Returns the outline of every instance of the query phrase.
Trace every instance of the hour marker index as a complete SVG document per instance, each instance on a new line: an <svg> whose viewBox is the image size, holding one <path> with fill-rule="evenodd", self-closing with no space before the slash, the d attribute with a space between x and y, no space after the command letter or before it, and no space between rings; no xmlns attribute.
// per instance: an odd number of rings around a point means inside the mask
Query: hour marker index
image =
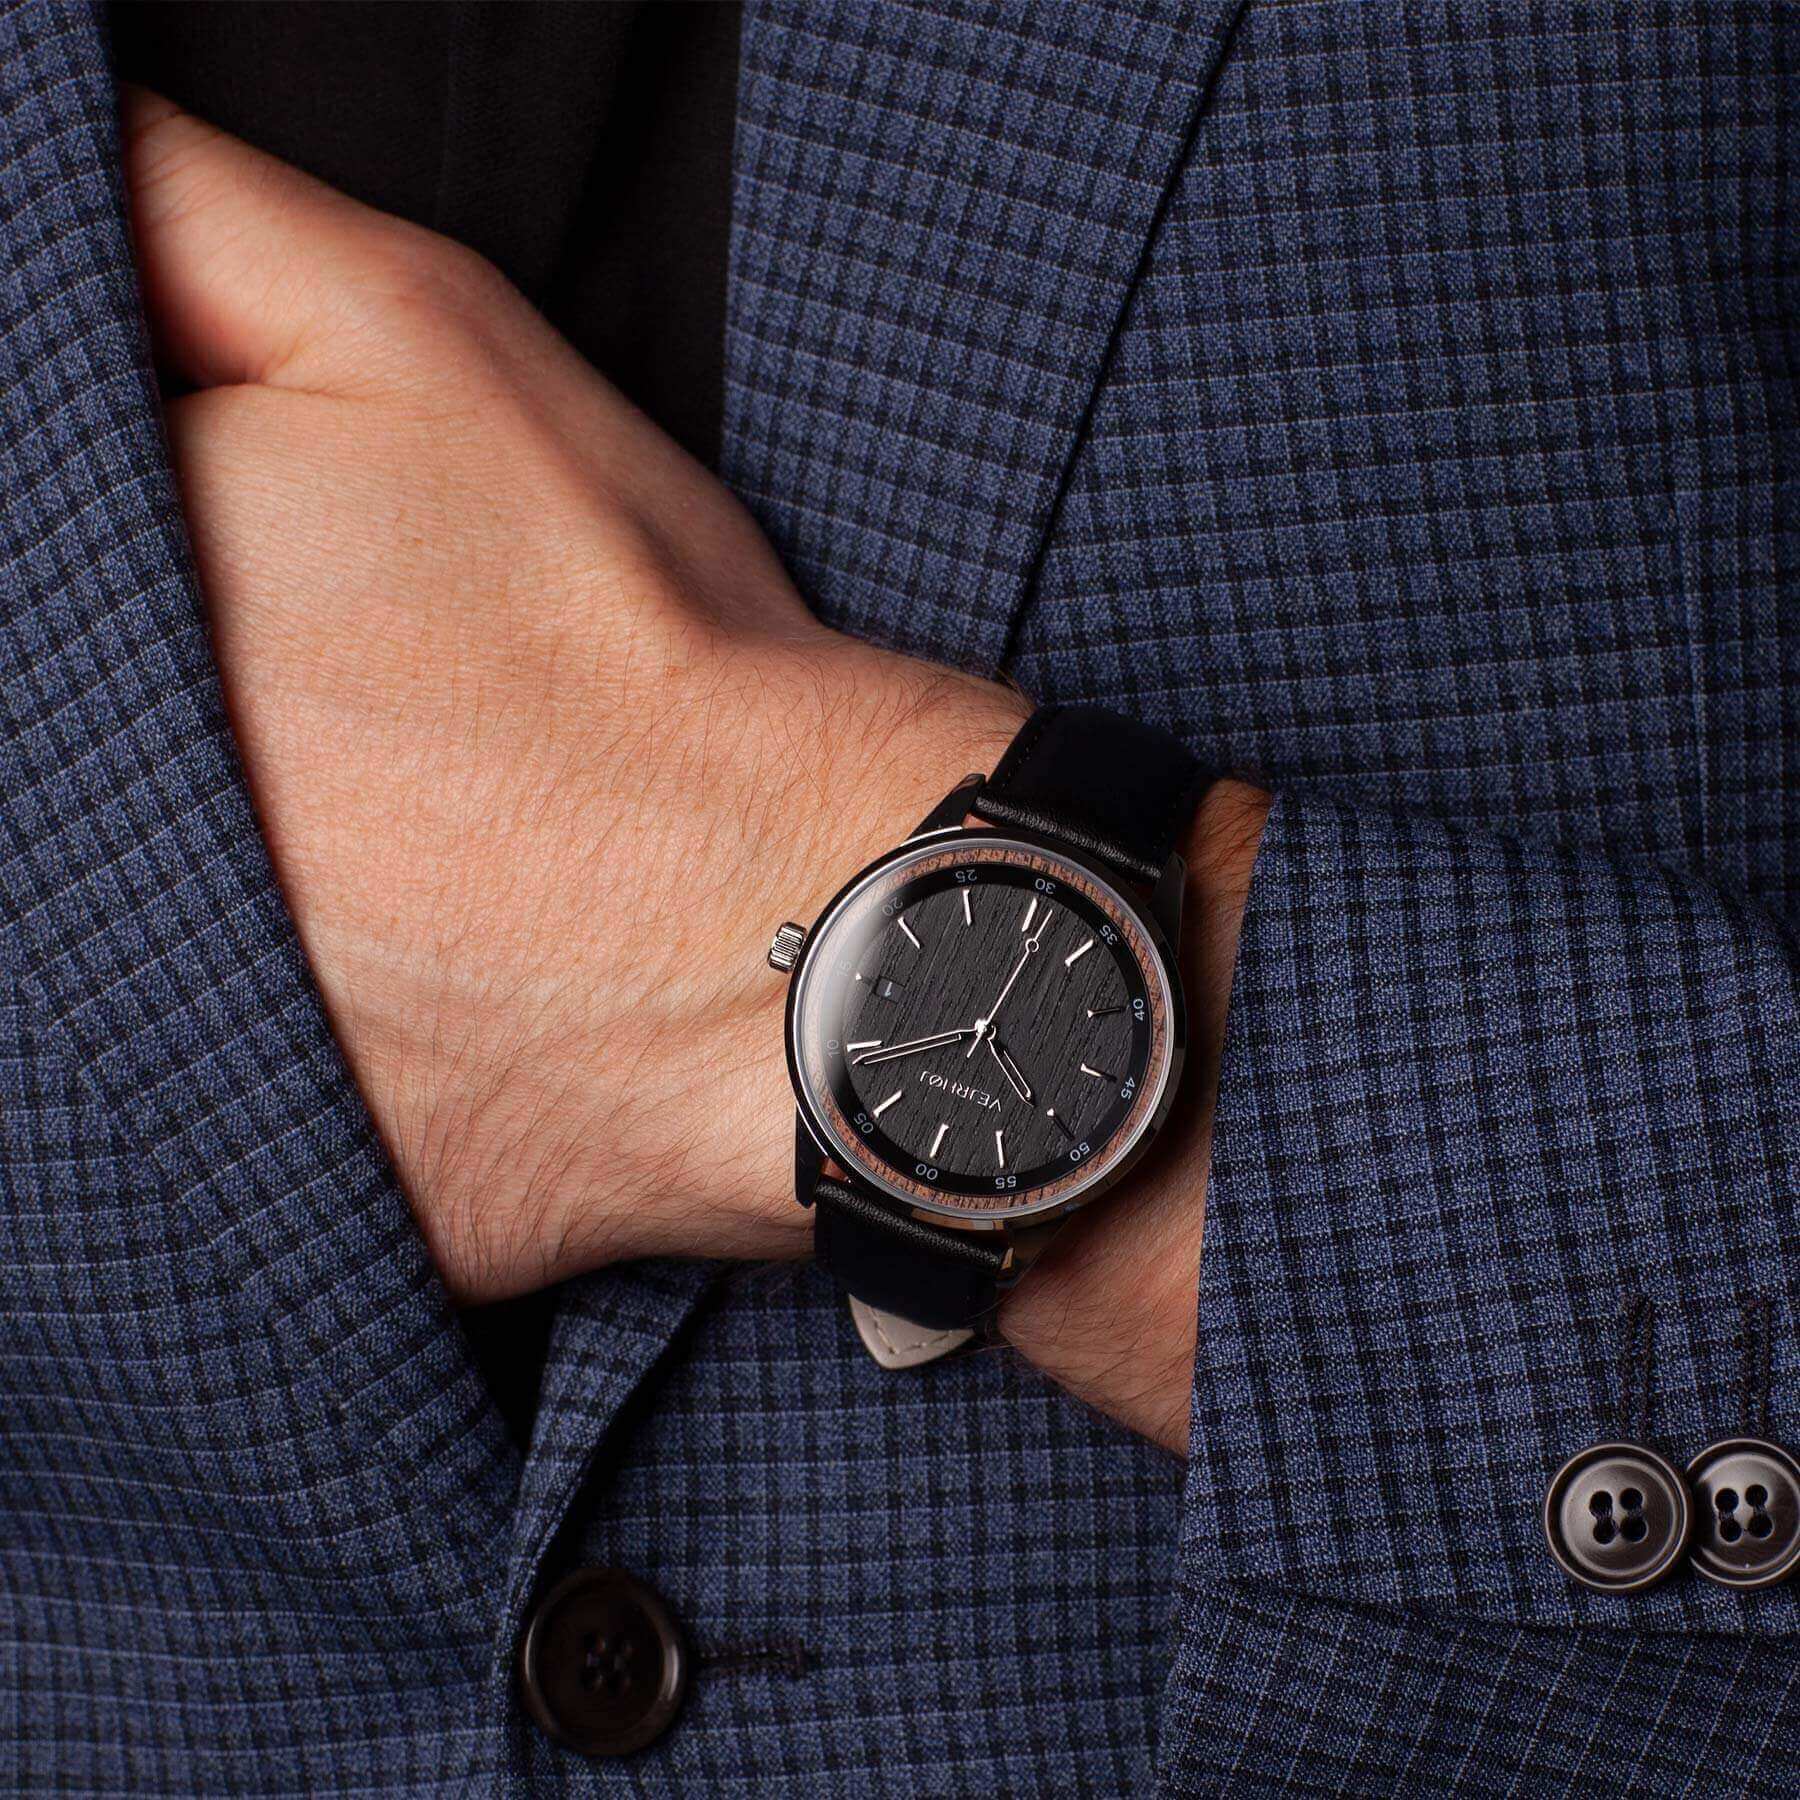
<svg viewBox="0 0 1800 1800"><path fill-rule="evenodd" d="M1006 1159L1004 1141L1004 1129L996 1128L995 1135L996 1153L998 1166L1002 1168L1006 1167Z"/></svg>
<svg viewBox="0 0 1800 1800"><path fill-rule="evenodd" d="M949 1129L947 1122L941 1122L934 1138L928 1155L935 1158Z"/></svg>
<svg viewBox="0 0 1800 1800"><path fill-rule="evenodd" d="M899 928L916 949L921 947L918 939L903 914L897 920Z"/></svg>
<svg viewBox="0 0 1800 1800"><path fill-rule="evenodd" d="M1125 1008L1116 1005L1096 1009L1092 1008L1086 1009L1086 1016L1090 1020L1123 1012Z"/></svg>
<svg viewBox="0 0 1800 1800"><path fill-rule="evenodd" d="M846 1050L851 1053L880 1047L884 1040L878 1039L849 1042L845 1045Z"/></svg>
<svg viewBox="0 0 1800 1800"><path fill-rule="evenodd" d="M969 888L965 886L960 890L965 926L972 926L972 910L970 892Z"/></svg>
<svg viewBox="0 0 1800 1800"><path fill-rule="evenodd" d="M1029 931L1037 911L1038 899L1034 894L1030 900L1027 911L1022 921L1020 928L1021 933Z"/></svg>
<svg viewBox="0 0 1800 1800"><path fill-rule="evenodd" d="M1092 1078L1105 1081L1110 1081L1112 1077L1108 1072L1091 1067L1084 1062L1079 1065L1081 1073Z"/></svg>
<svg viewBox="0 0 1800 1800"><path fill-rule="evenodd" d="M872 1108L872 1115L878 1117L883 1112L897 1102L902 1096L903 1090L895 1090L890 1096Z"/></svg>
<svg viewBox="0 0 1800 1800"><path fill-rule="evenodd" d="M1064 959L1065 968L1069 968L1093 947L1094 939L1089 937Z"/></svg>

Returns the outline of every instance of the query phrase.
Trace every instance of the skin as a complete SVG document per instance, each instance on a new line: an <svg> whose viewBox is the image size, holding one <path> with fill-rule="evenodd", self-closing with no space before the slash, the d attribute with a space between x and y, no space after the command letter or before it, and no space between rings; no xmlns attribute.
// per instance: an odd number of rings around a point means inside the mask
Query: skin
<svg viewBox="0 0 1800 1800"><path fill-rule="evenodd" d="M126 165L147 309L159 355L185 391L166 417L231 719L268 847L336 1034L448 1289L465 1303L501 1299L619 1259L651 1255L760 1259L808 1255L811 1223L791 1195L793 1113L782 1048L783 985L763 964L773 923L814 917L848 872L875 858L970 769L992 767L1029 710L1013 691L832 634L808 612L751 519L728 492L602 381L489 265L447 240L364 208L150 96L125 96ZM1177 1451L1185 1446L1210 1113L1233 951L1267 796L1228 782L1211 793L1192 831L1187 975L1196 1049L1189 1101L1130 1198L1077 1221L1002 1311L1002 1333L1072 1391Z"/></svg>

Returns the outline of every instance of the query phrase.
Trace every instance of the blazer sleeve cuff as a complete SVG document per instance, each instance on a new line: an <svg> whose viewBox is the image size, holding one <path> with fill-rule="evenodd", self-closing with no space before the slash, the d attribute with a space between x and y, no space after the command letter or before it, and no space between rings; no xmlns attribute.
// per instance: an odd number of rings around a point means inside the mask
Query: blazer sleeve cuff
<svg viewBox="0 0 1800 1800"><path fill-rule="evenodd" d="M1800 1165L1796 955L1781 927L1754 906L1666 870L1331 799L1288 795L1271 812L1244 920L1221 1078L1206 1218L1182 1573L1189 1586L1253 1580L1383 1606L1428 1606L1516 1621L1787 1631L1800 1622L1792 1587L1741 1596L1683 1572L1647 1594L1614 1597L1578 1590L1549 1558L1539 1518L1549 1477L1577 1449L1621 1433L1619 1377L1624 1308L1645 1295L1657 1324L1649 1438L1678 1464L1742 1426L1741 1300L1776 1300L1773 1436L1795 1436L1781 1396L1794 1390L1797 1226L1790 1171Z"/></svg>

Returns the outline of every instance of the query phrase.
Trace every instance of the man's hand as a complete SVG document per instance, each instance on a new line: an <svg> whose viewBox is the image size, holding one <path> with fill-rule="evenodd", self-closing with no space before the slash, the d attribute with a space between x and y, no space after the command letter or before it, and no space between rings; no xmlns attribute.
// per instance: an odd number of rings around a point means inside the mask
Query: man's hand
<svg viewBox="0 0 1800 1800"><path fill-rule="evenodd" d="M992 766L1027 709L1004 689L857 644L817 624L734 499L591 371L489 266L443 239L367 210L152 98L127 104L128 167L145 289L160 354L191 392L167 416L234 725L274 861L335 1029L445 1279L464 1300L498 1298L612 1259L650 1253L760 1258L806 1251L810 1225L791 1192L793 1109L781 1050L783 990L763 961L773 923L814 914L846 875L896 840L971 768Z"/></svg>
<svg viewBox="0 0 1800 1800"><path fill-rule="evenodd" d="M1028 709L1008 690L831 634L807 612L749 517L724 489L604 383L488 265L442 238L367 210L147 95L126 104L127 164L147 303L160 354L186 388L167 417L232 719L274 863L339 1040L447 1284L463 1300L499 1299L611 1260L655 1254L756 1258L804 1254L811 1224L791 1195L793 1108L782 1051L783 988L763 967L772 923L815 914L846 876L889 846L970 770L994 766ZM1210 1097L1237 924L1267 797L1231 782L1214 790L1191 839L1189 993L1198 1053L1180 1129L1129 1201L1078 1223L1002 1312L1007 1335L1072 1389L1171 1445L1185 1442Z"/></svg>

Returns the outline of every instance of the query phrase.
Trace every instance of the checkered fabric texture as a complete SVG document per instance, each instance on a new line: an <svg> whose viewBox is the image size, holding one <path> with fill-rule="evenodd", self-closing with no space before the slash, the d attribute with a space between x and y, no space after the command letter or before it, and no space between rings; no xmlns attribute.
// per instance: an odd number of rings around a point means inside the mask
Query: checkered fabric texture
<svg viewBox="0 0 1800 1800"><path fill-rule="evenodd" d="M1542 1551L1536 1512L1553 1467L1617 1425L1616 1329L1628 1297L1656 1302L1652 1437L1678 1460L1739 1425L1735 1328L1744 1295L1777 1301L1773 1434L1796 1439L1796 808L1794 328L1798 12L1761 6L757 5L746 14L734 225L725 464L822 614L850 631L1168 723L1203 754L1279 785L1244 929L1209 1202L1191 1457L1185 1471L994 1352L895 1378L873 1368L816 1272L645 1266L572 1283L560 1304L533 1445L509 1444L334 1050L260 846L214 684L130 280L104 43L85 6L32 0L0 13L0 1788L97 1792L352 1791L764 1793L1791 1792L1800 1779L1795 1596L1735 1597L1688 1576L1632 1600L1573 1591ZM667 1738L629 1762L586 1764L524 1725L509 1682L512 1645L535 1587L583 1559L628 1565L665 1593L700 1655L694 1694Z"/></svg>

